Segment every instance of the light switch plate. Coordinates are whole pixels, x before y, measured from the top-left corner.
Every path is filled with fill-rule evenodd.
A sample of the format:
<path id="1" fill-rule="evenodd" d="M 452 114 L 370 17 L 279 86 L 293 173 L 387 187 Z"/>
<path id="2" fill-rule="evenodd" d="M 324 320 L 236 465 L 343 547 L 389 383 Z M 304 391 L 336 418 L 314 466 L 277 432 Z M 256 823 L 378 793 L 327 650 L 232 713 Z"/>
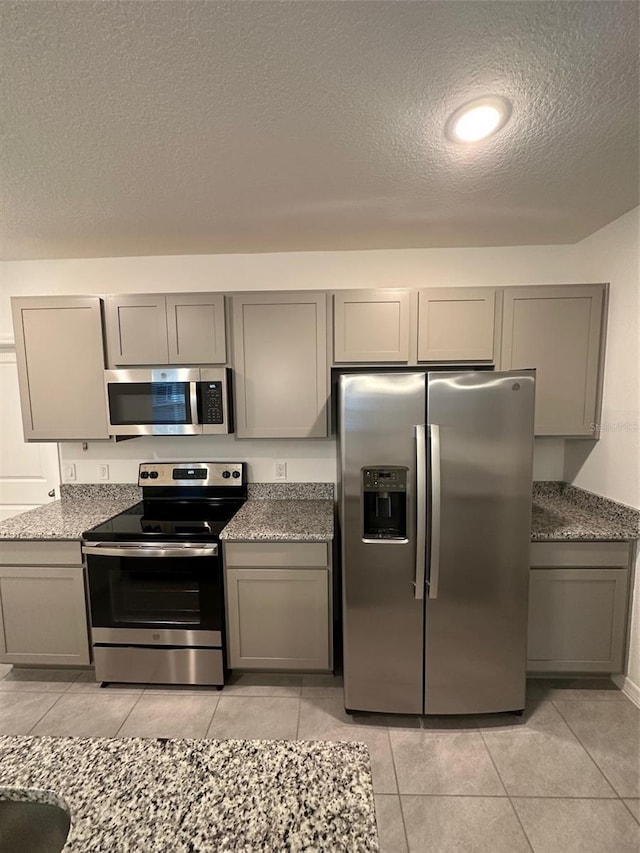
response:
<path id="1" fill-rule="evenodd" d="M 276 461 L 274 464 L 274 476 L 276 480 L 287 480 L 287 463 L 284 461 Z"/>
<path id="2" fill-rule="evenodd" d="M 76 481 L 76 468 L 75 464 L 71 463 L 64 463 L 64 478 L 65 482 L 71 482 Z"/>

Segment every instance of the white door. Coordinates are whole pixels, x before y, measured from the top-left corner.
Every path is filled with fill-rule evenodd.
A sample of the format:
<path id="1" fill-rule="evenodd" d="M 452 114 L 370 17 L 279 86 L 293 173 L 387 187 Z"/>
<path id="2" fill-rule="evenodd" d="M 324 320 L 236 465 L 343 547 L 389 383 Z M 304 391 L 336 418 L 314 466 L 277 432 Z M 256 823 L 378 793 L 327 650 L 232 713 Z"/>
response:
<path id="1" fill-rule="evenodd" d="M 57 443 L 28 443 L 24 442 L 19 396 L 15 349 L 12 345 L 0 346 L 0 521 L 53 500 L 48 494 L 51 489 L 57 489 L 60 481 Z"/>

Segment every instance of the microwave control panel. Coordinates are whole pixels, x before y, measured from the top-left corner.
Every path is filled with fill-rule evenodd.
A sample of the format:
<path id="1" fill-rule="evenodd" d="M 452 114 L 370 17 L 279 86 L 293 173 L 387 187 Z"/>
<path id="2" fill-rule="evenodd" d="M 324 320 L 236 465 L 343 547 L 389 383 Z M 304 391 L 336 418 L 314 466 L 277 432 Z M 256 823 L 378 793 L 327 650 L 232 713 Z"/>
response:
<path id="1" fill-rule="evenodd" d="M 199 414 L 201 424 L 224 424 L 225 407 L 223 393 L 223 383 L 219 381 L 205 381 L 199 383 L 201 411 Z"/>

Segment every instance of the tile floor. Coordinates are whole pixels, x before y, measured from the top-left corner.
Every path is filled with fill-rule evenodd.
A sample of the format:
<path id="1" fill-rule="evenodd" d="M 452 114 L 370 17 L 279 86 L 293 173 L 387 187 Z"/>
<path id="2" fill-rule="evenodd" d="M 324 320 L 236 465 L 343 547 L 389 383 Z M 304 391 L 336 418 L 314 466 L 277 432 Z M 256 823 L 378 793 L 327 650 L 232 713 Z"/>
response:
<path id="1" fill-rule="evenodd" d="M 235 679 L 222 690 L 112 686 L 101 690 L 90 673 L 67 670 L 16 670 L 0 664 L 0 734 L 112 736 L 319 739 L 365 741 L 370 749 L 381 849 L 385 853 L 448 853 L 462 850 L 477 853 L 636 853 L 640 848 L 640 711 L 608 681 L 531 681 L 524 717 L 416 718 L 344 713 L 341 680 L 332 676 L 247 674 Z"/>

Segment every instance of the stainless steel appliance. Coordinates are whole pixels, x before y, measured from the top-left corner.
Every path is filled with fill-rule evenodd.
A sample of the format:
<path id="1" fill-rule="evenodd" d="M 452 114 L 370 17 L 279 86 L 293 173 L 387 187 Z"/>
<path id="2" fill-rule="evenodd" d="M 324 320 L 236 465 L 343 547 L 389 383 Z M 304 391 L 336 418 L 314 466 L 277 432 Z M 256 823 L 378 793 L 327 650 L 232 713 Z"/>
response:
<path id="1" fill-rule="evenodd" d="M 110 434 L 116 436 L 218 434 L 233 432 L 233 424 L 230 387 L 230 370 L 226 368 L 184 368 L 178 369 L 159 367 L 146 369 L 118 369 L 105 371 L 105 387 Z"/>
<path id="2" fill-rule="evenodd" d="M 342 547 L 345 708 L 395 713 L 462 714 L 520 710 L 524 709 L 535 372 L 444 371 L 430 372 L 345 373 L 339 377 L 339 454 L 341 470 L 340 512 Z"/>
<path id="3" fill-rule="evenodd" d="M 108 682 L 172 683 L 223 685 L 225 667 L 225 631 L 223 573 L 219 533 L 246 500 L 246 463 L 141 463 L 138 482 L 143 488 L 143 502 L 82 534 L 87 565 L 92 641 L 97 681 Z"/>

